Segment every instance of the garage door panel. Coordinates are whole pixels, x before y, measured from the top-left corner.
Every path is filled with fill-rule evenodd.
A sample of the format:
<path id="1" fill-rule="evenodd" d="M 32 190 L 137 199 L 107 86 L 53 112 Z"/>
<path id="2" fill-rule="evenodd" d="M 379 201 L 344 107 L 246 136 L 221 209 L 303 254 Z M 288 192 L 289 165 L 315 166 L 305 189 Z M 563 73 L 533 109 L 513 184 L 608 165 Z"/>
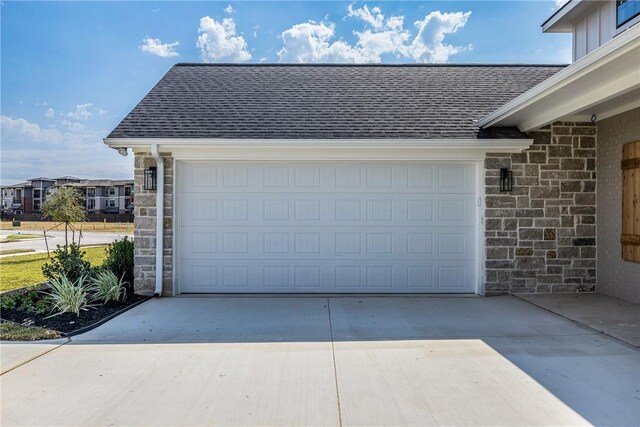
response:
<path id="1" fill-rule="evenodd" d="M 176 268 L 178 291 L 185 293 L 228 292 L 360 292 L 367 293 L 474 292 L 476 277 L 476 195 L 475 166 L 467 164 L 371 163 L 312 164 L 179 162 L 177 173 L 177 229 Z"/>
<path id="2" fill-rule="evenodd" d="M 364 166 L 356 164 L 317 165 L 299 166 L 276 165 L 268 166 L 263 163 L 251 163 L 239 165 L 214 165 L 203 162 L 198 165 L 194 162 L 183 174 L 183 192 L 208 192 L 214 188 L 221 191 L 232 190 L 236 192 L 276 191 L 287 193 L 305 192 L 310 189 L 329 190 L 333 193 L 358 193 L 374 191 L 380 193 L 392 193 L 409 189 L 428 189 L 428 193 L 475 193 L 475 166 L 468 164 L 449 164 L 431 165 L 403 163 Z"/>
<path id="3" fill-rule="evenodd" d="M 330 227 L 210 227 L 204 231 L 198 226 L 185 226 L 180 229 L 181 259 L 208 259 L 212 257 L 230 259 L 247 258 L 249 253 L 253 259 L 288 259 L 292 257 L 306 259 L 385 259 L 391 256 L 407 259 L 460 260 L 475 260 L 475 241 L 465 230 L 453 227 L 411 228 L 377 227 L 372 231 L 365 227 Z"/>
<path id="4" fill-rule="evenodd" d="M 232 194 L 213 191 L 209 193 L 182 193 L 179 208 L 183 224 L 195 225 L 262 226 L 282 225 L 293 226 L 312 226 L 320 224 L 325 227 L 345 226 L 356 227 L 383 226 L 390 224 L 401 226 L 475 227 L 476 219 L 476 196 L 471 194 L 373 194 L 362 195 L 352 194 L 314 194 L 312 198 L 306 193 L 254 193 Z"/>
<path id="5" fill-rule="evenodd" d="M 383 263 L 373 260 L 365 260 L 356 265 L 348 261 L 335 261 L 317 260 L 313 262 L 302 260 L 289 261 L 285 263 L 280 260 L 226 260 L 220 264 L 209 261 L 189 261 L 185 263 L 185 283 L 181 291 L 185 293 L 220 292 L 309 292 L 322 293 L 326 292 L 367 293 L 383 292 L 387 293 L 412 293 L 429 292 L 440 293 L 463 292 L 467 289 L 468 276 L 473 274 L 474 262 L 423 262 L 419 260 L 397 261 Z"/>

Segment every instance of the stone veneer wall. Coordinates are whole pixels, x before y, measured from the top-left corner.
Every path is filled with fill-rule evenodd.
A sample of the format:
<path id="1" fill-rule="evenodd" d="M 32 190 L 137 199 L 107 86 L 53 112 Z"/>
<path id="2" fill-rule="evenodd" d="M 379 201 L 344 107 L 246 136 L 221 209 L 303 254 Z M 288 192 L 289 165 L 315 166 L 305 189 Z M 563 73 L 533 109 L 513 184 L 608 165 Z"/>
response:
<path id="1" fill-rule="evenodd" d="M 525 152 L 516 154 L 488 154 L 485 160 L 485 222 L 486 256 L 485 294 L 569 292 L 595 292 L 596 273 L 596 126 L 590 123 L 557 122 L 530 134 L 535 143 Z M 501 167 L 513 169 L 514 187 L 511 193 L 499 193 L 499 171 Z"/>
<path id="2" fill-rule="evenodd" d="M 597 189 L 598 193 L 597 208 L 602 214 L 598 217 L 597 223 L 598 233 L 597 261 L 598 275 L 598 292 L 636 303 L 640 303 L 640 263 L 622 260 L 620 238 L 622 226 L 622 173 L 621 169 L 622 147 L 626 143 L 640 140 L 640 107 L 630 111 L 599 121 L 597 125 L 598 135 L 597 159 L 598 177 Z"/>
<path id="3" fill-rule="evenodd" d="M 156 197 L 157 191 L 143 190 L 144 169 L 149 167 L 157 165 L 150 153 L 135 153 L 134 184 L 134 212 L 135 218 L 134 223 L 135 227 L 134 236 L 134 289 L 137 294 L 148 295 L 153 295 L 155 288 L 155 250 L 156 240 L 155 236 L 156 218 Z M 170 154 L 161 153 L 164 163 L 165 178 L 164 185 L 165 198 L 164 203 L 164 250 L 163 295 L 172 295 L 172 253 L 173 193 L 173 159 Z"/>

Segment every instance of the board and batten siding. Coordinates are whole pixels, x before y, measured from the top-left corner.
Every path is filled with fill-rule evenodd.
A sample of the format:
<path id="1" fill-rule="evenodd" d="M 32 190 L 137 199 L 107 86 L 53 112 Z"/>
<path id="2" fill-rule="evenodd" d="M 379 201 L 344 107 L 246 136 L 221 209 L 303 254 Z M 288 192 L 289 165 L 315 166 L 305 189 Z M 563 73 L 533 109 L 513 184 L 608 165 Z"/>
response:
<path id="1" fill-rule="evenodd" d="M 616 1 L 607 1 L 588 15 L 574 25 L 573 36 L 573 60 L 574 62 L 589 53 L 613 38 L 616 34 Z"/>

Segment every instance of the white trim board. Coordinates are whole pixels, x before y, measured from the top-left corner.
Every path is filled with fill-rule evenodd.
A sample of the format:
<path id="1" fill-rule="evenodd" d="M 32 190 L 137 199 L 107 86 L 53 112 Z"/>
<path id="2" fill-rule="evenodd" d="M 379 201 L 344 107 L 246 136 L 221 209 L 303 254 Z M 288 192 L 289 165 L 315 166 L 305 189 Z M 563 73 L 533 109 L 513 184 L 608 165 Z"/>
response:
<path id="1" fill-rule="evenodd" d="M 446 160 L 477 161 L 483 159 L 487 153 L 519 153 L 533 145 L 533 139 L 486 139 L 456 140 L 271 140 L 157 139 L 105 139 L 105 143 L 113 148 L 125 147 L 133 148 L 134 152 L 148 152 L 151 144 L 158 144 L 160 152 L 170 152 L 174 158 L 181 160 L 196 160 L 207 159 L 230 160 L 339 160 Z"/>

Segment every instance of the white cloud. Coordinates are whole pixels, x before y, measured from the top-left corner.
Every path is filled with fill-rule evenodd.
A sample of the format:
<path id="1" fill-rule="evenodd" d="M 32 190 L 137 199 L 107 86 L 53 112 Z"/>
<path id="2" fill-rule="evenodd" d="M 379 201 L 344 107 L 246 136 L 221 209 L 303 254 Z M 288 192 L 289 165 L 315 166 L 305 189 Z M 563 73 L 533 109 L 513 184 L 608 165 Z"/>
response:
<path id="1" fill-rule="evenodd" d="M 130 178 L 133 170 L 133 156 L 123 157 L 104 145 L 102 139 L 107 131 L 94 131 L 79 129 L 71 122 L 59 122 L 61 126 L 70 125 L 75 131 L 61 130 L 55 127 L 43 128 L 38 124 L 22 118 L 14 118 L 3 115 L 0 118 L 0 126 L 2 142 L 1 171 L 1 180 L 3 184 L 12 184 L 37 175 L 50 176 L 72 175 L 90 178 L 101 178 L 108 177 L 118 179 Z M 95 161 L 100 159 L 105 161 Z"/>
<path id="2" fill-rule="evenodd" d="M 179 42 L 167 43 L 162 43 L 161 39 L 147 37 L 143 39 L 142 43 L 139 47 L 142 51 L 161 57 L 165 58 L 179 56 L 178 52 L 174 49 L 179 45 Z"/>
<path id="3" fill-rule="evenodd" d="M 449 45 L 444 43 L 445 35 L 455 33 L 466 24 L 471 12 L 464 12 L 443 13 L 436 11 L 427 15 L 423 20 L 413 23 L 418 29 L 418 34 L 406 51 L 407 55 L 413 58 L 416 62 L 429 63 L 431 62 L 440 63 L 448 62 L 450 57 L 463 51 L 471 49 L 470 45 L 465 47 Z"/>
<path id="4" fill-rule="evenodd" d="M 555 0 L 556 8 L 560 8 L 561 7 L 570 0 Z"/>
<path id="5" fill-rule="evenodd" d="M 207 16 L 201 18 L 198 31 L 199 35 L 196 45 L 200 50 L 201 54 L 201 59 L 205 62 L 244 62 L 251 59 L 251 55 L 244 37 L 236 34 L 235 21 L 231 18 L 225 18 L 220 22 Z"/>
<path id="6" fill-rule="evenodd" d="M 13 118 L 3 115 L 0 118 L 0 131 L 4 146 L 12 141 L 30 141 L 35 143 L 58 144 L 65 140 L 63 135 L 57 128 L 47 129 L 41 128 L 37 123 L 33 123 L 21 118 Z"/>
<path id="7" fill-rule="evenodd" d="M 381 9 L 377 7 L 369 9 L 366 5 L 355 10 L 350 4 L 347 9 L 347 17 L 358 18 L 371 27 L 361 31 L 353 31 L 356 41 L 353 45 L 343 40 L 335 40 L 335 24 L 330 22 L 317 22 L 311 21 L 294 25 L 280 34 L 284 45 L 278 52 L 279 61 L 297 63 L 320 62 L 369 63 L 380 63 L 385 55 L 391 55 L 400 58 L 410 58 L 417 62 L 448 62 L 452 56 L 471 48 L 471 46 L 455 46 L 444 43 L 446 35 L 454 33 L 464 27 L 471 13 L 456 12 L 452 13 L 432 12 L 422 20 L 415 22 L 417 33 L 414 37 L 405 29 L 403 16 L 392 16 L 385 19 Z"/>
<path id="8" fill-rule="evenodd" d="M 90 109 L 93 104 L 91 103 L 87 103 L 83 104 L 77 104 L 75 110 L 67 113 L 66 116 L 67 117 L 79 120 L 86 120 L 93 115 Z"/>
<path id="9" fill-rule="evenodd" d="M 374 7 L 370 10 L 366 4 L 361 8 L 353 9 L 352 5 L 348 5 L 348 17 L 355 17 L 360 19 L 364 21 L 373 27 L 379 29 L 383 27 L 384 23 L 384 15 L 379 7 Z"/>
<path id="10" fill-rule="evenodd" d="M 48 108 L 44 115 L 47 118 L 53 118 L 55 115 L 55 110 L 52 108 Z"/>
<path id="11" fill-rule="evenodd" d="M 230 14 L 234 12 L 234 11 L 233 7 L 229 4 L 224 10 L 226 13 Z"/>
<path id="12" fill-rule="evenodd" d="M 84 125 L 78 122 L 72 122 L 67 120 L 63 120 L 59 122 L 66 128 L 70 131 L 76 132 L 84 129 Z"/>
<path id="13" fill-rule="evenodd" d="M 310 21 L 305 23 L 297 24 L 282 33 L 283 47 L 277 52 L 280 62 L 304 63 L 313 62 L 364 62 L 359 50 L 352 46 L 341 40 L 330 42 L 335 33 L 335 25 L 332 23 L 318 23 Z"/>

